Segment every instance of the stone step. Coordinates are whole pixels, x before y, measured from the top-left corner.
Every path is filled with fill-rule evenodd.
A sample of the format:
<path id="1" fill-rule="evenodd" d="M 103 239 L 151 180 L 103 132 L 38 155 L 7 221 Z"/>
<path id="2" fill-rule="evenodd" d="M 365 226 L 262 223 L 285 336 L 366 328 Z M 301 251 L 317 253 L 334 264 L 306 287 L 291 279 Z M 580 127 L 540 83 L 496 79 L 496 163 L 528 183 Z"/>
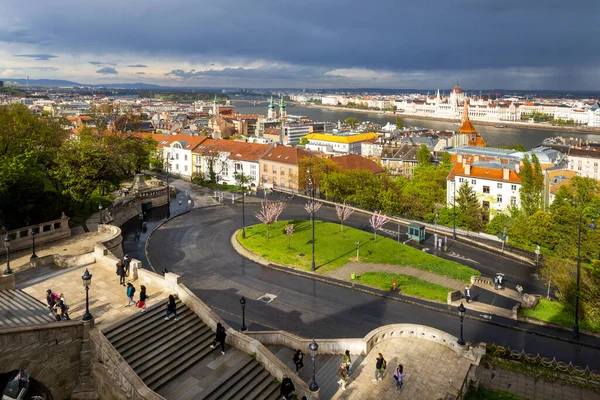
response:
<path id="1" fill-rule="evenodd" d="M 273 383 L 269 386 L 268 386 L 263 397 L 260 397 L 261 400 L 278 400 L 282 397 L 280 393 L 280 383 Z"/>
<path id="2" fill-rule="evenodd" d="M 2 309 L 2 318 L 0 318 L 0 327 L 18 326 L 29 325 L 44 324 L 55 321 L 48 308 L 42 303 L 25 293 L 19 290 L 0 290 L 0 309 Z"/>
<path id="3" fill-rule="evenodd" d="M 231 396 L 229 400 L 252 400 L 259 393 L 266 388 L 269 384 L 273 382 L 273 379 L 269 373 L 263 368 L 259 372 L 254 378 L 251 384 L 247 385 L 239 391 Z"/>
<path id="4" fill-rule="evenodd" d="M 195 324 L 195 325 L 186 331 L 178 332 L 171 337 L 163 340 L 152 341 L 140 349 L 137 353 L 133 352 L 126 360 L 138 375 L 142 376 L 143 372 L 152 367 L 154 367 L 166 358 L 169 358 L 170 354 L 175 350 L 187 346 L 192 341 L 198 340 L 202 337 L 206 338 L 210 336 L 212 332 L 203 323 Z"/>
<path id="5" fill-rule="evenodd" d="M 161 318 L 160 319 L 164 325 L 171 326 L 170 322 L 178 322 L 178 325 L 184 324 L 190 321 L 197 321 L 196 315 L 191 310 L 186 307 L 178 307 L 179 321 L 174 321 L 173 318 L 169 321 L 165 321 L 163 317 L 164 314 L 148 319 L 148 322 L 152 321 L 152 323 L 142 323 L 134 330 L 129 330 L 111 340 L 113 346 L 122 352 L 135 345 L 141 340 L 148 339 L 148 335 L 151 335 L 152 339 L 157 338 L 155 329 L 157 328 L 155 319 Z"/>
<path id="6" fill-rule="evenodd" d="M 168 300 L 164 300 L 147 308 L 146 312 L 138 312 L 126 318 L 118 323 L 105 328 L 102 332 L 111 343 L 115 340 L 118 340 L 118 336 L 122 334 L 128 334 L 130 329 L 134 330 L 138 328 L 143 324 L 150 323 L 152 322 L 152 317 L 164 312 Z"/>
<path id="7" fill-rule="evenodd" d="M 210 397 L 210 399 L 225 398 L 230 399 L 238 393 L 246 393 L 256 385 L 260 381 L 255 381 L 256 376 L 265 371 L 261 364 L 254 359 L 245 370 L 239 371 L 233 378 L 231 382 L 227 382 L 227 384 L 222 386 L 223 389 L 219 395 Z"/>
<path id="8" fill-rule="evenodd" d="M 235 377 L 242 376 L 243 372 L 250 370 L 258 364 L 257 361 L 249 356 L 245 356 L 236 364 L 224 373 L 209 386 L 198 396 L 198 400 L 208 400 L 217 399 L 227 388 L 226 384 L 235 380 Z"/>

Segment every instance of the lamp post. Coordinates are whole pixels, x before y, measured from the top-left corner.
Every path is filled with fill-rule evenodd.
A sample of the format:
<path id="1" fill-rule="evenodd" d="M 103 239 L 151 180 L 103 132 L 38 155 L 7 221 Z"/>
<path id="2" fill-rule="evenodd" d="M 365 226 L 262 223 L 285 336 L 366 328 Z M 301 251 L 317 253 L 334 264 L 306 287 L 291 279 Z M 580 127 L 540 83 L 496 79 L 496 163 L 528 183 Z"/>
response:
<path id="1" fill-rule="evenodd" d="M 312 378 L 309 387 L 310 391 L 315 392 L 319 390 L 319 387 L 316 381 L 316 373 L 315 360 L 318 349 L 319 346 L 313 338 L 312 342 L 309 344 L 309 348 L 311 352 L 312 360 Z"/>
<path id="2" fill-rule="evenodd" d="M 578 242 L 577 265 L 577 273 L 576 277 L 577 289 L 575 311 L 575 322 L 573 328 L 573 335 L 575 338 L 579 338 L 579 311 L 580 289 L 580 280 L 581 258 L 581 240 L 582 226 L 583 214 L 585 210 L 590 207 L 584 207 L 581 209 L 578 227 Z M 596 231 L 596 226 L 593 218 L 588 228 Z"/>
<path id="3" fill-rule="evenodd" d="M 37 233 L 33 227 L 30 232 L 32 237 L 32 254 L 30 258 L 32 260 L 38 258 L 35 251 L 35 237 Z"/>
<path id="4" fill-rule="evenodd" d="M 240 331 L 243 332 L 247 330 L 247 328 L 245 324 L 245 310 L 246 300 L 244 296 L 242 296 L 241 300 L 240 298 L 240 303 L 242 311 L 242 327 L 241 325 Z"/>
<path id="5" fill-rule="evenodd" d="M 83 316 L 82 320 L 84 321 L 88 321 L 93 319 L 92 315 L 89 311 L 89 295 L 88 297 L 89 288 L 91 285 L 92 273 L 91 275 L 86 267 L 86 269 L 84 274 L 82 277 L 83 285 L 85 289 L 86 293 L 86 310 L 84 315 Z"/>
<path id="6" fill-rule="evenodd" d="M 355 244 L 357 247 L 357 249 L 356 262 L 360 261 L 359 260 L 359 254 L 360 242 L 358 241 L 356 241 Z"/>
<path id="7" fill-rule="evenodd" d="M 98 204 L 99 214 L 99 221 L 102 225 L 103 221 L 102 214 L 103 207 L 102 203 L 100 203 Z"/>
<path id="8" fill-rule="evenodd" d="M 315 260 L 315 232 L 314 209 L 314 183 L 313 179 L 312 160 L 312 153 L 311 155 L 311 166 L 309 171 L 309 179 L 308 181 L 310 189 L 311 209 L 311 215 L 312 237 L 312 254 L 311 271 L 316 271 Z"/>
<path id="9" fill-rule="evenodd" d="M 458 345 L 463 346 L 466 344 L 463 337 L 463 322 L 466 311 L 466 309 L 463 304 L 462 301 L 461 303 L 458 307 L 458 310 L 460 318 L 460 336 L 457 342 Z"/>
<path id="10" fill-rule="evenodd" d="M 167 153 L 166 161 L 166 168 L 167 188 L 167 219 L 170 218 L 170 192 L 169 179 L 170 161 L 174 159 L 171 154 Z"/>
<path id="11" fill-rule="evenodd" d="M 454 176 L 453 187 L 453 240 L 456 240 L 456 175 Z"/>
<path id="12" fill-rule="evenodd" d="M 245 189 L 244 185 L 246 178 L 246 176 L 242 173 L 238 175 L 238 181 L 241 187 L 242 193 L 242 236 L 245 240 L 246 237 L 245 232 Z"/>
<path id="13" fill-rule="evenodd" d="M 3 274 L 4 275 L 9 275 L 13 272 L 10 267 L 10 242 L 11 240 L 7 233 L 4 239 L 4 244 L 6 251 L 6 269 Z"/>

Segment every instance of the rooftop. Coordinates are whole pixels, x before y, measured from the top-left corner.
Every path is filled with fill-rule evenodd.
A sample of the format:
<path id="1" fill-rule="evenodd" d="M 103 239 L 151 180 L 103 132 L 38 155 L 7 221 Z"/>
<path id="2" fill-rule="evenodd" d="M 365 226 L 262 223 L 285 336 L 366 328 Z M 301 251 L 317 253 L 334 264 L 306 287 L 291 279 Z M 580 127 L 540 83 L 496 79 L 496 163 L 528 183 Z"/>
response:
<path id="1" fill-rule="evenodd" d="M 344 136 L 335 135 L 318 133 L 312 133 L 303 137 L 309 140 L 316 140 L 333 142 L 338 143 L 345 143 L 347 144 L 359 142 L 366 141 L 377 138 L 379 134 L 371 132 L 373 133 L 366 133 Z"/>

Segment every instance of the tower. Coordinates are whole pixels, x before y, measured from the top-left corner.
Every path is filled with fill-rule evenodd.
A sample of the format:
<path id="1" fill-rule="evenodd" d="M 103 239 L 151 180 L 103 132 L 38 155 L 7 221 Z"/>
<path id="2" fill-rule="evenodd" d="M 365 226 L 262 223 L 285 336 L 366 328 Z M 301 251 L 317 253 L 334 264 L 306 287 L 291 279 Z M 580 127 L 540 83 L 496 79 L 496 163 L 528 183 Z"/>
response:
<path id="1" fill-rule="evenodd" d="M 212 113 L 214 116 L 218 116 L 219 114 L 219 108 L 218 101 L 216 93 L 213 102 L 213 106 Z"/>
<path id="2" fill-rule="evenodd" d="M 280 118 L 283 122 L 286 119 L 287 115 L 285 101 L 283 95 L 282 95 L 280 99 L 280 103 L 279 107 L 280 111 Z"/>
<path id="3" fill-rule="evenodd" d="M 267 118 L 272 119 L 278 118 L 277 117 L 275 107 L 273 100 L 273 96 L 271 96 L 271 98 L 269 102 Z"/>
<path id="4" fill-rule="evenodd" d="M 468 135 L 468 146 L 474 146 L 485 147 L 486 143 L 483 139 L 477 132 L 469 118 L 468 111 L 468 99 L 464 99 L 463 115 L 461 128 L 459 129 L 459 133 Z"/>

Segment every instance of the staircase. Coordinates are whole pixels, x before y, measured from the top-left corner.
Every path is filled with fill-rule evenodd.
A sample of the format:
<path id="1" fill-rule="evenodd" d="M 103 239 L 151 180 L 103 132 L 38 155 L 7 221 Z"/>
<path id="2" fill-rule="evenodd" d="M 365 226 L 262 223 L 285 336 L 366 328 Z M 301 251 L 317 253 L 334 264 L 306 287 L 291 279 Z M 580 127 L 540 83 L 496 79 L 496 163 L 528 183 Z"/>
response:
<path id="1" fill-rule="evenodd" d="M 219 349 L 211 349 L 210 345 L 214 338 L 214 333 L 196 314 L 180 301 L 176 303 L 179 320 L 175 322 L 172 315 L 170 321 L 165 321 L 166 300 L 144 311 L 140 312 L 116 325 L 106 328 L 103 333 L 121 355 L 150 389 L 169 399 L 247 399 L 266 400 L 279 398 L 279 385 L 267 371 L 251 356 L 234 348 L 226 347 L 226 355 L 222 356 Z"/>
<path id="2" fill-rule="evenodd" d="M 44 324 L 52 322 L 56 322 L 46 305 L 42 303 L 28 294 L 20 290 L 0 290 L 0 328 L 16 327 L 29 325 Z"/>

